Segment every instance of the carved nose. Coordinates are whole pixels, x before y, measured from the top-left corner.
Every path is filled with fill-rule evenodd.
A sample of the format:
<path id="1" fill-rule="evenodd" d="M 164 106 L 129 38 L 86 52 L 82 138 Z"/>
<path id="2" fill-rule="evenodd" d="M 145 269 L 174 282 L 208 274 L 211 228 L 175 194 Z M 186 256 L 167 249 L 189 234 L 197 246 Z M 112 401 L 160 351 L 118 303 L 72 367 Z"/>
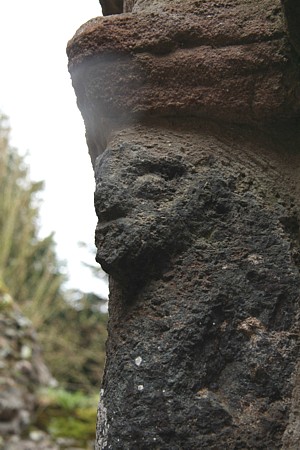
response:
<path id="1" fill-rule="evenodd" d="M 123 217 L 125 217 L 132 206 L 132 202 L 127 193 L 126 198 L 124 195 L 125 190 L 122 189 L 114 183 L 109 179 L 107 180 L 102 180 L 99 182 L 97 184 L 95 192 L 95 208 L 97 216 L 100 222 L 111 221 Z"/>
<path id="2" fill-rule="evenodd" d="M 104 222 L 115 220 L 126 216 L 128 209 L 126 208 L 122 205 L 115 203 L 117 204 L 108 205 L 103 202 L 102 202 L 97 206 L 96 207 L 96 212 L 99 222 L 103 223 Z"/>

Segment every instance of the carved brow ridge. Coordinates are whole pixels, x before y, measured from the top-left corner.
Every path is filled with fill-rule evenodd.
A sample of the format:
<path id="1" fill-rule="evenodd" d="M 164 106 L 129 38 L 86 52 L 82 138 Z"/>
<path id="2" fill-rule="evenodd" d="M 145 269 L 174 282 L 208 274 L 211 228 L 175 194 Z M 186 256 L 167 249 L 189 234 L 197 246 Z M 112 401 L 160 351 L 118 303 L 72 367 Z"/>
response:
<path id="1" fill-rule="evenodd" d="M 174 178 L 181 177 L 186 171 L 186 167 L 180 161 L 172 160 L 167 160 L 169 159 L 155 161 L 151 160 L 143 159 L 135 161 L 135 166 L 140 172 L 144 174 L 151 173 L 164 176 L 165 178 L 170 180 Z"/>

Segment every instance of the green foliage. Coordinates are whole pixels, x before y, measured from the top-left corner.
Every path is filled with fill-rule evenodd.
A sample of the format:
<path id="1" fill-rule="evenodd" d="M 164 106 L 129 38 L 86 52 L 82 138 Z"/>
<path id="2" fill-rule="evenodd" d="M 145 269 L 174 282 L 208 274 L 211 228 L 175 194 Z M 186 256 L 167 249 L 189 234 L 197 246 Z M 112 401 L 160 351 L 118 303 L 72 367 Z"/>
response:
<path id="1" fill-rule="evenodd" d="M 65 437 L 72 438 L 84 444 L 90 440 L 94 440 L 95 432 L 95 424 L 98 399 L 98 395 L 88 396 L 80 392 L 75 392 L 71 393 L 62 389 L 45 389 L 40 392 L 39 400 L 40 404 L 40 410 L 37 415 L 36 426 L 45 430 L 55 438 L 60 437 Z"/>
<path id="2" fill-rule="evenodd" d="M 64 279 L 60 271 L 60 266 L 56 257 L 53 234 L 43 239 L 39 237 L 38 221 L 39 217 L 39 203 L 38 196 L 43 188 L 43 182 L 32 182 L 29 177 L 29 170 L 24 158 L 9 143 L 10 130 L 6 116 L 0 114 L 0 247 L 0 278 L 7 287 L 9 292 L 22 308 L 23 312 L 29 316 L 37 330 L 41 327 L 43 323 L 53 312 L 61 297 L 61 289 Z"/>
<path id="3" fill-rule="evenodd" d="M 1 279 L 0 282 L 0 313 L 6 311 L 11 311 L 13 308 L 13 300 L 9 293 L 1 289 Z"/>
<path id="4" fill-rule="evenodd" d="M 72 303 L 64 303 L 59 312 L 53 319 L 54 323 L 51 321 L 44 326 L 44 331 L 40 338 L 43 345 L 46 362 L 51 367 L 52 373 L 63 385 L 69 389 L 74 390 L 80 389 L 88 392 L 99 386 L 103 370 L 105 358 L 105 347 L 107 319 L 107 314 L 100 311 L 100 305 L 104 302 L 96 296 L 92 294 L 85 295 L 81 293 L 81 298 L 76 302 L 77 306 L 75 309 Z"/>
<path id="5" fill-rule="evenodd" d="M 95 434 L 95 423 L 96 411 L 93 411 L 93 421 L 84 420 L 75 416 L 73 417 L 52 417 L 49 423 L 48 431 L 50 435 L 56 438 L 59 437 L 64 437 L 73 438 L 77 440 L 85 442 L 94 438 Z"/>
<path id="6" fill-rule="evenodd" d="M 98 400 L 98 394 L 92 395 L 88 395 L 80 391 L 71 392 L 66 390 L 62 388 L 45 388 L 40 390 L 39 395 L 39 399 L 41 404 L 46 404 L 47 406 L 58 407 L 64 410 L 69 411 L 75 410 L 79 408 L 87 409 L 96 407 Z"/>
<path id="7" fill-rule="evenodd" d="M 7 288 L 4 283 L 0 277 L 0 313 L 4 311 L 8 311 L 12 309 L 13 307 L 13 300 L 9 293 Z"/>
<path id="8" fill-rule="evenodd" d="M 43 356 L 53 375 L 62 385 L 73 390 L 81 389 L 89 392 L 99 386 L 104 364 L 107 315 L 102 313 L 98 307 L 104 302 L 93 294 L 87 294 L 67 292 L 63 289 L 65 278 L 62 272 L 62 267 L 56 256 L 54 239 L 52 234 L 44 238 L 39 237 L 39 222 L 40 195 L 44 183 L 31 181 L 28 167 L 24 157 L 15 149 L 10 146 L 9 139 L 10 130 L 6 116 L 0 114 L 0 291 L 1 295 L 0 308 L 8 308 L 9 294 L 33 324 L 38 333 L 43 349 Z"/>

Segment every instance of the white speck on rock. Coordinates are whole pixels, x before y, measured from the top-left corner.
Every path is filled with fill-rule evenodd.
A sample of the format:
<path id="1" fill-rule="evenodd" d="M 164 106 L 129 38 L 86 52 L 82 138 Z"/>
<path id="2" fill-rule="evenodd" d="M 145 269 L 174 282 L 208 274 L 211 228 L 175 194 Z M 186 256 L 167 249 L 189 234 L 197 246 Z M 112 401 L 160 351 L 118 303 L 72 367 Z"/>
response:
<path id="1" fill-rule="evenodd" d="M 262 256 L 261 256 L 257 254 L 250 254 L 249 256 L 248 254 L 247 260 L 252 263 L 252 264 L 257 265 L 261 263 L 263 259 Z"/>
<path id="2" fill-rule="evenodd" d="M 138 387 L 137 388 L 139 392 L 142 392 L 144 390 L 144 386 L 142 385 L 138 385 Z"/>
<path id="3" fill-rule="evenodd" d="M 140 366 L 142 362 L 142 358 L 139 356 L 135 358 L 135 362 L 136 366 Z"/>

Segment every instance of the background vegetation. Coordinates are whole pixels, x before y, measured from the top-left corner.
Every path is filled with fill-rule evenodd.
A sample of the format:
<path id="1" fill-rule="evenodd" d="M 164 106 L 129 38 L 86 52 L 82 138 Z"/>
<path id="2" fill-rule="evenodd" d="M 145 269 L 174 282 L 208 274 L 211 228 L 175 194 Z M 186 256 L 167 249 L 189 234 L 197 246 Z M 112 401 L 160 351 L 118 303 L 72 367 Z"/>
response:
<path id="1" fill-rule="evenodd" d="M 61 399 L 66 397 L 73 408 L 75 416 L 70 420 L 69 407 L 65 408 L 68 412 L 68 429 L 79 427 L 78 420 L 83 422 L 81 426 L 91 434 L 91 422 L 94 430 L 96 402 L 95 398 L 98 394 L 104 363 L 107 315 L 101 308 L 105 301 L 94 294 L 65 290 L 66 277 L 63 264 L 58 260 L 55 250 L 54 234 L 41 238 L 39 220 L 40 199 L 43 188 L 43 182 L 35 182 L 31 180 L 26 158 L 10 145 L 10 129 L 7 117 L 0 113 L 0 284 L 10 295 L 19 306 L 22 311 L 32 322 L 37 332 L 43 351 L 43 356 L 52 374 L 64 390 L 57 390 L 56 402 L 54 392 L 49 393 L 47 404 L 44 391 L 42 398 L 49 412 L 55 403 L 55 408 L 62 408 Z M 65 423 L 59 415 L 55 423 L 52 419 L 50 428 L 59 434 Z M 78 397 L 81 402 L 78 406 Z M 70 400 L 74 396 L 75 401 Z"/>

